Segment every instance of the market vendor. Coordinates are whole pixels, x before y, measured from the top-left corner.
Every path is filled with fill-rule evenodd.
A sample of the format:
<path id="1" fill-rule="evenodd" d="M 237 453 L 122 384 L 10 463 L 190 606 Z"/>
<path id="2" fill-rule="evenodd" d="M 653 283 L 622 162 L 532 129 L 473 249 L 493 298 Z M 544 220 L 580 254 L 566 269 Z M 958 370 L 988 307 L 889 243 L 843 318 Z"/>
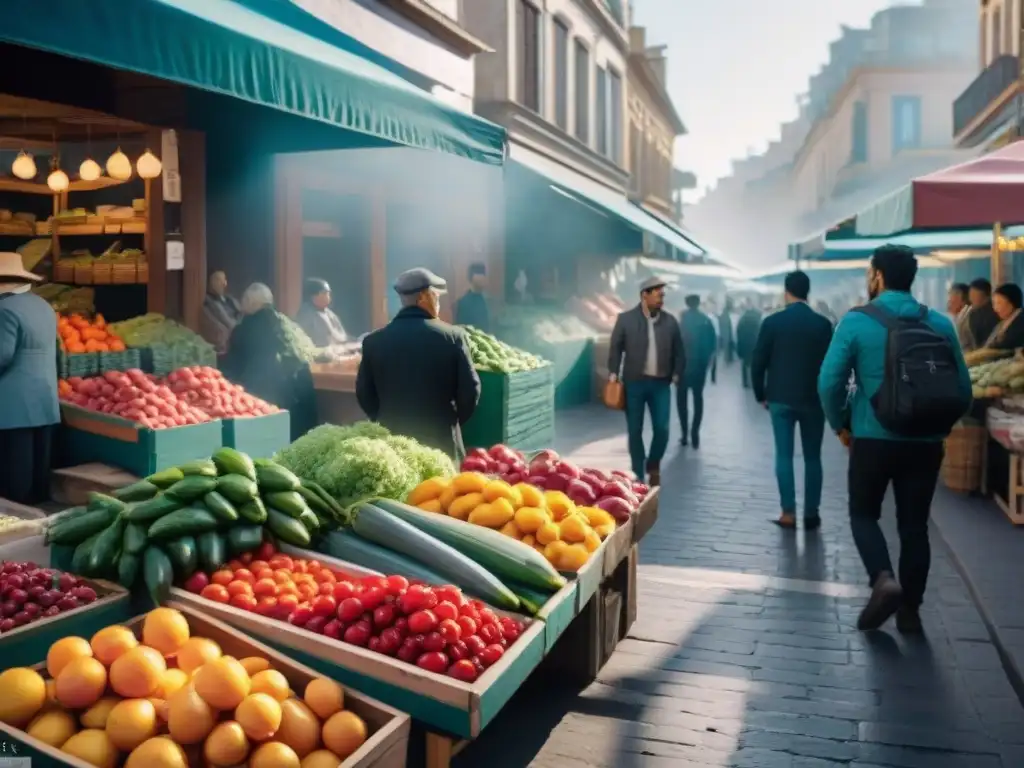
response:
<path id="1" fill-rule="evenodd" d="M 365 336 L 356 383 L 356 398 L 367 416 L 397 434 L 409 436 L 460 461 L 464 453 L 461 428 L 473 414 L 480 398 L 481 382 L 473 366 L 463 331 L 438 319 L 441 295 L 446 292 L 446 282 L 426 268 L 415 268 L 400 274 L 393 287 L 401 298 L 402 308 L 388 325 Z"/>
<path id="2" fill-rule="evenodd" d="M 455 321 L 457 325 L 472 326 L 484 332 L 490 332 L 490 315 L 487 297 L 485 293 L 487 285 L 487 277 L 486 266 L 482 263 L 474 263 L 469 266 L 468 273 L 470 288 L 457 303 L 455 310 Z"/>
<path id="3" fill-rule="evenodd" d="M 56 315 L 48 303 L 29 289 L 42 278 L 24 269 L 19 253 L 0 253 L 0 400 L 4 405 L 0 410 L 0 497 L 21 504 L 35 504 L 48 499 L 53 432 L 60 419 L 57 389 L 57 336 Z"/>
<path id="4" fill-rule="evenodd" d="M 200 326 L 200 335 L 215 348 L 219 357 L 227 353 L 228 341 L 234 328 L 242 318 L 242 311 L 238 301 L 227 293 L 228 283 L 225 271 L 217 270 L 210 274 L 207 285 L 207 293 L 204 300 Z"/>
<path id="5" fill-rule="evenodd" d="M 991 283 L 987 279 L 979 278 L 971 282 L 969 288 L 969 296 L 971 307 L 967 320 L 971 335 L 977 345 L 985 345 L 1000 321 L 993 307 Z"/>
<path id="6" fill-rule="evenodd" d="M 253 395 L 290 412 L 291 440 L 302 436 L 317 423 L 316 401 L 312 375 L 307 361 L 289 341 L 291 337 L 282 329 L 285 318 L 274 309 L 272 292 L 265 284 L 255 283 L 246 288 L 241 301 L 242 319 L 232 332 L 227 353 L 221 367 L 228 379 L 242 386 Z"/>
<path id="7" fill-rule="evenodd" d="M 350 340 L 338 316 L 330 308 L 332 297 L 331 288 L 325 280 L 318 278 L 310 278 L 305 281 L 303 303 L 296 317 L 298 323 L 318 348 L 329 348 L 337 352 L 341 352 Z"/>
<path id="8" fill-rule="evenodd" d="M 1019 286 L 1013 283 L 1007 283 L 998 287 L 995 291 L 992 298 L 992 305 L 995 313 L 999 319 L 999 323 L 989 337 L 986 346 L 991 349 L 1011 350 L 1024 347 L 1024 315 L 1021 310 L 1024 303 L 1024 293 Z"/>

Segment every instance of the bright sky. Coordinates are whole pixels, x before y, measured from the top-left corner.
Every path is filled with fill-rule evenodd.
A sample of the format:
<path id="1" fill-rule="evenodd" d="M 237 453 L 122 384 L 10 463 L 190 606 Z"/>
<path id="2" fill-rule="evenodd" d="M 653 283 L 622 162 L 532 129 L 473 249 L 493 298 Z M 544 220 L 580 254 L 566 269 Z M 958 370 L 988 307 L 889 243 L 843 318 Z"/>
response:
<path id="1" fill-rule="evenodd" d="M 898 3 L 893 0 L 655 0 L 633 0 L 633 24 L 647 27 L 648 45 L 667 45 L 669 91 L 689 133 L 676 142 L 676 167 L 695 172 L 701 191 L 729 172 L 730 160 L 745 157 L 750 150 L 760 151 L 778 132 L 779 124 L 796 116 L 796 96 L 806 91 L 808 79 L 827 59 L 829 43 L 839 36 L 841 25 L 866 27 L 875 11 Z"/>

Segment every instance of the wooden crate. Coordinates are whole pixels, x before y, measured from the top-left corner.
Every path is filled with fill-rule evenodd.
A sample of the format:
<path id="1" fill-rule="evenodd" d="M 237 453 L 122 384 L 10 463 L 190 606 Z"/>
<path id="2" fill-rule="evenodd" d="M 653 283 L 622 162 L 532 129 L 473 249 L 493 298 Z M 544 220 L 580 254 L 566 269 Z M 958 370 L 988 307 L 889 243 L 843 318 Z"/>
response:
<path id="1" fill-rule="evenodd" d="M 172 589 L 172 599 L 229 624 L 246 634 L 258 638 L 323 674 L 366 693 L 410 715 L 431 730 L 452 734 L 464 738 L 474 738 L 491 721 L 541 661 L 544 650 L 544 621 L 532 621 L 518 640 L 510 646 L 501 660 L 489 669 L 473 684 L 425 671 L 411 664 L 316 634 L 283 622 L 273 621 L 229 605 L 216 603 L 178 589 Z"/>
<path id="2" fill-rule="evenodd" d="M 613 534 L 607 538 L 603 544 L 603 565 L 602 569 L 604 578 L 610 576 L 627 556 L 633 543 L 635 520 L 634 515 L 628 521 L 618 526 Z"/>
<path id="3" fill-rule="evenodd" d="M 660 488 L 656 487 L 650 490 L 633 517 L 633 543 L 639 542 L 655 524 L 658 518 Z"/>
<path id="4" fill-rule="evenodd" d="M 360 748 L 340 764 L 339 768 L 404 768 L 407 761 L 410 721 L 406 715 L 349 687 L 345 691 L 345 707 L 366 721 L 370 735 Z M 206 637 L 217 642 L 226 654 L 239 658 L 258 656 L 266 658 L 274 668 L 282 673 L 296 692 L 304 690 L 309 681 L 321 675 L 273 649 L 242 634 L 226 624 L 188 605 L 171 602 L 166 605 L 181 611 L 186 617 L 194 636 Z M 14 741 L 25 749 L 18 749 L 18 755 L 37 759 L 39 764 L 69 766 L 76 768 L 91 768 L 88 763 L 69 756 L 31 737 L 22 730 L 0 723 L 0 733 L 7 737 L 3 741 Z M 137 616 L 124 623 L 140 634 L 144 616 Z M 47 646 L 39 646 L 36 656 L 45 655 Z M 36 664 L 35 668 L 45 674 L 45 664 Z"/>
<path id="5" fill-rule="evenodd" d="M 99 492 L 108 494 L 112 491 L 136 482 L 139 477 L 116 467 L 96 462 L 82 464 L 55 470 L 51 474 L 50 494 L 53 500 L 61 504 L 72 506 L 85 505 L 88 501 L 88 493 Z"/>
<path id="6" fill-rule="evenodd" d="M 551 445 L 554 438 L 554 395 L 553 366 L 547 365 L 535 370 L 510 374 L 501 374 L 483 371 L 479 373 L 482 388 L 479 404 L 471 419 L 461 428 L 465 446 L 488 448 L 499 443 L 524 451 L 539 449 Z"/>

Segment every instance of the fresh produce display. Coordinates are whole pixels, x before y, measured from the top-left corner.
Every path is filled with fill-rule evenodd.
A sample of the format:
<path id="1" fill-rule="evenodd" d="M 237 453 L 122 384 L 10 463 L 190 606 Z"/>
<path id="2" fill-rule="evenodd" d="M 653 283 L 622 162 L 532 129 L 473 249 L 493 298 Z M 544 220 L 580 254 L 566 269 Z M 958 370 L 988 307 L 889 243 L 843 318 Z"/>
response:
<path id="1" fill-rule="evenodd" d="M 345 690 L 330 678 L 314 678 L 302 687 L 275 668 L 263 655 L 237 659 L 224 654 L 216 640 L 194 634 L 184 613 L 162 606 L 146 614 L 140 630 L 114 624 L 101 629 L 89 639 L 72 636 L 61 638 L 48 649 L 44 672 L 19 666 L 0 673 L 0 721 L 70 756 L 100 768 L 183 768 L 191 766 L 274 768 L 337 766 L 362 746 L 368 736 L 367 723 L 345 706 Z"/>
<path id="2" fill-rule="evenodd" d="M 0 567 L 0 633 L 5 633 L 39 620 L 71 611 L 94 602 L 98 596 L 96 591 L 77 576 L 50 568 L 45 568 L 31 562 L 2 561 Z M 0 689 L 0 700 L 5 695 Z"/>
<path id="3" fill-rule="evenodd" d="M 982 348 L 964 353 L 965 362 L 970 368 L 986 362 L 1008 358 L 1014 355 L 1013 350 L 999 350 L 987 348 Z"/>
<path id="4" fill-rule="evenodd" d="M 241 386 L 228 381 L 219 370 L 208 366 L 194 366 L 173 371 L 166 378 L 166 384 L 179 399 L 215 418 L 233 418 L 263 416 L 279 412 L 279 408 L 249 394 Z"/>
<path id="5" fill-rule="evenodd" d="M 109 371 L 100 376 L 83 378 L 73 377 L 59 382 L 58 393 L 62 400 L 86 409 L 123 418 L 150 429 L 160 429 L 191 425 L 208 422 L 212 419 L 208 414 L 177 397 L 174 392 L 151 374 L 147 374 L 138 369 L 131 369 L 125 372 Z"/>
<path id="6" fill-rule="evenodd" d="M 624 470 L 604 470 L 593 468 L 581 468 L 550 450 L 542 450 L 528 459 L 521 453 L 503 445 L 497 445 L 488 450 L 474 449 L 469 452 L 461 467 L 463 472 L 478 472 L 499 477 L 511 486 L 523 482 L 548 491 L 562 492 L 577 505 L 598 507 L 607 511 L 619 522 L 627 521 L 649 492 L 648 486 L 636 480 L 632 473 Z"/>
<path id="7" fill-rule="evenodd" d="M 458 587 L 444 584 L 437 586 L 415 583 L 401 575 L 356 578 L 342 574 L 316 561 L 274 552 L 273 547 L 266 543 L 256 553 L 248 554 L 210 574 L 197 574 L 185 587 L 203 597 L 276 619 L 327 637 L 405 661 L 430 672 L 472 683 L 485 669 L 498 661 L 526 628 L 519 619 L 500 617 L 482 601 L 467 599 Z"/>
<path id="8" fill-rule="evenodd" d="M 283 467 L 267 459 L 253 459 L 227 446 L 216 451 L 212 457 L 169 468 L 113 492 L 111 496 L 92 492 L 88 506 L 65 512 L 47 528 L 45 538 L 51 544 L 74 548 L 71 571 L 87 576 L 111 578 L 129 589 L 143 584 L 156 604 L 163 601 L 174 581 L 184 582 L 200 569 L 213 570 L 231 558 L 259 547 L 268 533 L 277 540 L 296 546 L 308 547 L 313 537 L 345 520 L 343 509 L 316 484 L 299 478 Z"/>
<path id="9" fill-rule="evenodd" d="M 97 313 L 91 321 L 79 314 L 58 315 L 57 328 L 60 341 L 64 350 L 70 354 L 76 354 L 92 352 L 120 352 L 126 349 L 124 341 L 108 327 L 102 315 Z"/>
<path id="10" fill-rule="evenodd" d="M 94 289 L 90 287 L 74 287 L 57 283 L 42 283 L 33 287 L 32 292 L 47 301 L 56 312 L 64 314 L 76 314 L 84 316 L 92 315 L 95 309 L 94 297 L 95 293 Z"/>
<path id="11" fill-rule="evenodd" d="M 41 526 L 41 520 L 30 520 L 0 513 L 0 539 L 6 536 L 24 532 L 38 531 Z"/>
<path id="12" fill-rule="evenodd" d="M 572 297 L 567 304 L 567 308 L 583 321 L 589 325 L 605 333 L 611 333 L 618 315 L 626 309 L 625 305 L 613 294 L 595 294 L 587 297 Z"/>
<path id="13" fill-rule="evenodd" d="M 151 348 L 154 354 L 167 358 L 173 362 L 167 364 L 167 370 L 186 365 L 205 365 L 214 364 L 216 360 L 216 350 L 200 336 L 189 329 L 157 313 L 149 313 L 122 322 L 110 324 L 111 330 L 124 340 L 126 345 L 133 348 Z"/>
<path id="14" fill-rule="evenodd" d="M 293 320 L 282 313 L 278 313 L 284 341 L 293 356 L 310 363 L 328 360 L 332 357 L 329 351 L 316 347 L 313 341 L 301 326 Z"/>
<path id="15" fill-rule="evenodd" d="M 1024 360 L 1017 358 L 1006 358 L 977 364 L 969 368 L 973 394 L 974 398 L 987 398 L 1000 397 L 1006 394 L 1024 392 Z"/>
<path id="16" fill-rule="evenodd" d="M 344 506 L 368 499 L 379 498 L 403 499 L 416 484 L 428 477 L 454 474 L 454 465 L 444 453 L 421 445 L 410 438 L 393 436 L 384 428 L 372 422 L 360 422 L 350 426 L 320 425 L 278 453 L 275 460 L 299 476 L 315 481 Z"/>
<path id="17" fill-rule="evenodd" d="M 505 374 L 534 370 L 548 364 L 543 359 L 506 344 L 495 337 L 471 326 L 465 326 L 464 329 L 474 365 L 477 370 Z"/>

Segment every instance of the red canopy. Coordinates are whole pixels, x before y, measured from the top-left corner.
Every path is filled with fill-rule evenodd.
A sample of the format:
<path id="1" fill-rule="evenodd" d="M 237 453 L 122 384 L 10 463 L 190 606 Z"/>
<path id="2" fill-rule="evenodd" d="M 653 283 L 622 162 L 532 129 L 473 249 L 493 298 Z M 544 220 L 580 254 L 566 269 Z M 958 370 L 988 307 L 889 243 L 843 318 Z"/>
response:
<path id="1" fill-rule="evenodd" d="M 1024 223 L 1024 141 L 1010 144 L 992 153 L 915 179 L 912 183 L 912 212 L 914 228 L 991 226 L 996 223 Z"/>

